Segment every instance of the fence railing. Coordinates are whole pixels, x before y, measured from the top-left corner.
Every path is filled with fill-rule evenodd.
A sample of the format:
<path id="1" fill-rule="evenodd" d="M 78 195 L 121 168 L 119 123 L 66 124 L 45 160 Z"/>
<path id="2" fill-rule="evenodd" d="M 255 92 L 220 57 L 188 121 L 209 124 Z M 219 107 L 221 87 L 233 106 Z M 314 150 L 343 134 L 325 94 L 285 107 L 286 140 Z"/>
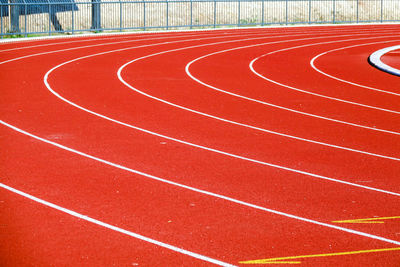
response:
<path id="1" fill-rule="evenodd" d="M 79 32 L 118 31 L 132 30 L 204 28 L 226 26 L 243 26 L 285 24 L 345 23 L 392 22 L 400 21 L 400 0 L 140 0 L 127 1 L 123 0 L 0 0 L 0 31 L 1 38 L 18 35 L 26 36 L 36 34 L 75 33 Z"/>

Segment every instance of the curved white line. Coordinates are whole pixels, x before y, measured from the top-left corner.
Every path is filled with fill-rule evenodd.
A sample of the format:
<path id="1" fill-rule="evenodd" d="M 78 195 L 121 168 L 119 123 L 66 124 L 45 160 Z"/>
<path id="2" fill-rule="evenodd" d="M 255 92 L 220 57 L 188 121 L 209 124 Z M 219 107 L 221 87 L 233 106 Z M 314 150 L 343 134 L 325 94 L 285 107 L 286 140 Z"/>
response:
<path id="1" fill-rule="evenodd" d="M 147 130 L 106 116 L 85 108 L 63 97 L 52 89 L 48 81 L 48 78 L 51 73 L 58 68 L 72 62 L 82 59 L 105 54 L 113 52 L 111 51 L 104 52 L 79 58 L 65 62 L 54 67 L 46 73 L 43 80 L 48 90 L 54 95 L 58 98 L 67 103 L 81 110 L 101 118 L 123 126 L 131 128 L 152 135 L 167 139 L 176 142 L 198 148 L 231 157 L 279 169 L 316 178 L 330 181 L 348 185 L 365 189 L 397 196 L 400 196 L 400 193 L 393 192 L 376 188 L 366 186 L 353 183 L 332 178 L 299 170 L 286 167 L 253 159 L 233 154 L 219 150 L 203 146 L 178 139 Z M 123 82 L 130 88 L 134 90 L 133 87 L 121 80 Z M 204 117 L 205 116 L 213 118 L 213 116 L 204 113 Z M 120 79 L 122 79 L 119 71 L 118 75 Z M 194 112 L 202 115 L 202 113 Z M 218 120 L 227 121 L 222 119 Z M 165 100 L 161 100 L 162 102 Z M 241 124 L 235 123 L 239 125 Z"/>
<path id="2" fill-rule="evenodd" d="M 185 68 L 186 74 L 192 79 L 198 83 L 209 88 L 213 90 L 233 96 L 253 102 L 272 107 L 303 115 L 334 122 L 357 127 L 365 128 L 369 130 L 380 130 L 382 129 L 360 125 L 326 117 L 304 112 L 288 108 L 248 97 L 238 94 L 227 91 L 221 89 L 206 83 L 195 77 L 190 71 L 190 66 L 194 63 L 207 57 L 213 56 L 214 55 L 249 47 L 250 46 L 241 47 L 223 50 L 204 55 L 193 60 L 188 63 Z M 345 150 L 373 156 L 395 160 L 400 160 L 399 158 L 392 157 L 370 152 L 359 150 L 332 144 L 322 142 L 310 139 L 307 139 L 299 137 L 264 129 L 265 132 L 303 141 L 331 147 Z M 353 40 L 372 39 L 370 38 L 361 38 L 359 39 L 350 39 Z M 394 132 L 393 134 L 400 135 L 400 133 Z M 375 39 L 378 37 L 371 37 Z"/>
<path id="3" fill-rule="evenodd" d="M 254 63 L 260 59 L 269 56 L 267 55 L 275 54 L 281 52 L 309 46 L 332 43 L 330 42 L 324 42 L 322 43 L 317 43 L 291 47 L 274 51 L 263 55 L 256 58 L 251 61 L 250 66 L 251 71 L 259 77 L 267 81 L 289 89 L 307 94 L 312 95 L 323 98 L 340 102 L 353 105 L 358 106 L 365 108 L 377 110 L 390 113 L 396 114 L 400 114 L 400 111 L 397 111 L 378 107 L 364 104 L 351 101 L 325 95 L 312 92 L 298 88 L 285 84 L 279 82 L 271 79 L 261 74 L 254 69 Z M 371 127 L 371 129 L 377 129 L 372 127 Z M 397 39 L 392 41 L 398 41 Z M 394 37 L 393 35 L 389 37 Z M 391 40 L 387 42 L 392 42 Z"/>
<path id="4" fill-rule="evenodd" d="M 355 86 L 375 91 L 392 95 L 399 96 L 400 96 L 400 93 L 397 93 L 384 90 L 369 86 L 363 85 L 346 80 L 337 77 L 327 73 L 323 71 L 315 66 L 315 61 L 321 57 L 328 54 L 329 53 L 333 52 L 347 49 L 356 47 L 372 45 L 373 44 L 385 43 L 383 40 L 382 42 L 378 42 L 348 46 L 334 49 L 319 54 L 311 59 L 310 64 L 313 69 L 323 75 L 338 81 L 349 84 Z"/>
<path id="5" fill-rule="evenodd" d="M 288 168 L 281 166 L 259 161 L 239 156 L 210 148 L 205 147 L 194 144 L 173 138 L 143 129 L 137 127 L 129 124 L 118 121 L 103 115 L 99 114 L 87 109 L 80 106 L 64 98 L 54 91 L 51 88 L 47 81 L 49 73 L 55 69 L 73 61 L 98 55 L 106 54 L 119 51 L 137 48 L 138 47 L 129 47 L 131 48 L 126 48 L 109 51 L 96 54 L 75 59 L 61 64 L 55 67 L 47 73 L 44 78 L 44 82 L 49 90 L 56 96 L 62 100 L 76 107 L 77 108 L 107 120 L 141 131 L 154 135 L 178 142 L 207 150 L 226 155 L 261 164 L 289 171 L 291 171 L 310 176 L 331 181 L 345 184 L 363 188 L 369 190 L 371 190 L 393 195 L 400 196 L 400 194 L 397 193 L 356 184 L 327 177 L 310 173 Z M 53 51 L 50 53 L 57 52 L 58 51 Z M 209 45 L 205 44 L 201 46 Z M 46 53 L 40 53 L 41 55 Z M 261 39 L 259 38 L 253 38 L 256 39 Z"/>
<path id="6" fill-rule="evenodd" d="M 148 237 L 138 234 L 104 222 L 90 217 L 79 213 L 44 200 L 31 195 L 6 185 L 0 182 L 0 187 L 7 190 L 41 204 L 80 219 L 97 225 L 135 238 L 176 252 L 182 254 L 204 261 L 215 264 L 221 266 L 227 266 L 231 267 L 235 266 L 206 256 L 183 249 Z"/>
<path id="7" fill-rule="evenodd" d="M 400 76 L 400 70 L 392 67 L 386 64 L 381 61 L 381 57 L 385 54 L 391 51 L 398 49 L 400 49 L 400 45 L 398 45 L 396 46 L 388 47 L 377 51 L 371 54 L 369 59 L 372 64 L 379 69 L 394 75 Z"/>
<path id="8" fill-rule="evenodd" d="M 263 207 L 258 205 L 253 204 L 226 196 L 178 183 L 162 178 L 155 176 L 136 170 L 99 158 L 74 149 L 65 146 L 49 140 L 40 137 L 27 132 L 1 120 L 0 123 L 1 124 L 18 132 L 45 143 L 70 152 L 96 161 L 110 166 L 154 180 L 170 185 L 185 189 L 194 192 L 220 199 L 247 207 L 290 218 L 296 220 L 341 231 L 389 243 L 397 245 L 400 245 L 400 241 L 393 240 L 378 236 L 354 230 L 317 221 L 294 215 Z"/>
<path id="9" fill-rule="evenodd" d="M 118 50 L 114 50 L 81 57 L 65 62 L 54 67 L 45 74 L 43 81 L 50 92 L 63 101 L 79 109 L 96 116 L 115 123 L 140 131 L 176 142 L 194 147 L 228 156 L 247 161 L 287 171 L 309 176 L 321 179 L 344 184 L 365 189 L 398 196 L 400 196 L 400 193 L 398 193 L 357 184 L 336 179 L 316 174 L 286 167 L 253 159 L 229 153 L 215 149 L 195 144 L 157 133 L 123 122 L 119 121 L 85 108 L 73 102 L 66 99 L 52 89 L 48 81 L 49 75 L 55 70 L 67 64 L 83 59 L 100 55 L 111 53 Z M 201 115 L 237 125 L 244 126 L 243 124 L 215 117 L 214 116 L 196 111 L 170 103 L 171 106 L 175 106 Z M 118 70 L 118 76 L 121 81 L 131 89 L 140 93 L 141 94 L 165 103 L 169 103 L 169 102 L 154 97 L 146 94 L 138 90 L 125 82 L 121 76 L 121 72 L 124 66 L 131 63 L 128 62 Z M 207 45 L 206 43 L 201 46 Z M 256 129 L 262 129 L 254 127 Z"/>
<path id="10" fill-rule="evenodd" d="M 33 57 L 37 56 L 50 54 L 62 52 L 71 51 L 80 49 L 97 47 L 110 45 L 128 43 L 144 41 L 171 39 L 177 38 L 173 36 L 174 37 L 155 37 L 144 39 L 139 39 L 123 41 L 112 42 L 92 45 L 81 46 L 64 49 L 42 52 L 34 54 L 27 55 L 14 58 L 0 62 L 0 65 L 19 60 Z M 192 41 L 212 39 L 216 39 L 228 37 L 239 37 L 243 35 L 216 36 L 214 37 L 209 37 L 199 38 L 198 35 L 193 34 L 188 37 L 196 36 L 197 38 L 181 40 L 174 41 L 164 42 L 153 44 L 149 44 L 140 46 L 140 48 L 144 47 L 175 43 Z M 269 36 L 267 37 L 258 37 L 261 38 L 273 38 Z M 125 49 L 133 49 L 129 47 Z M 185 36 L 177 36 L 180 37 L 187 37 Z M 257 35 L 263 35 L 261 34 L 254 34 Z M 278 37 L 277 35 L 272 37 Z"/>

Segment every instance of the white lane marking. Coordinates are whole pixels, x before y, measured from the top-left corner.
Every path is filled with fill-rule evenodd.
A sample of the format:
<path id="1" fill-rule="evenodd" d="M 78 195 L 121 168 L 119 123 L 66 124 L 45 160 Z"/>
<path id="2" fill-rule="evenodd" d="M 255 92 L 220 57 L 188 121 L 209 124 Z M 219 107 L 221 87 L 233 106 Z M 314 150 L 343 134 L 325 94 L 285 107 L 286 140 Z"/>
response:
<path id="1" fill-rule="evenodd" d="M 213 152 L 227 156 L 251 162 L 271 167 L 312 177 L 348 185 L 369 190 L 387 194 L 396 196 L 400 196 L 400 193 L 393 192 L 385 190 L 362 185 L 357 184 L 312 173 L 290 168 L 278 165 L 257 160 L 245 157 L 200 145 L 192 143 L 175 138 L 164 135 L 148 130 L 126 123 L 120 121 L 95 112 L 91 110 L 85 108 L 63 97 L 52 89 L 48 81 L 48 78 L 52 71 L 62 66 L 63 65 L 58 65 L 47 72 L 44 77 L 44 82 L 49 91 L 53 94 L 58 98 L 67 103 L 81 110 L 101 118 L 123 126 L 137 130 L 143 132 L 179 143 L 190 146 Z M 67 64 L 68 62 L 62 63 Z"/>
<path id="2" fill-rule="evenodd" d="M 48 78 L 51 73 L 58 68 L 64 65 L 77 60 L 89 57 L 94 55 L 91 55 L 83 57 L 74 59 L 75 60 L 68 61 L 54 67 L 46 73 L 43 80 L 45 85 L 50 92 L 58 98 L 67 103 L 81 110 L 101 118 L 123 126 L 131 128 L 139 131 L 183 144 L 220 154 L 231 157 L 267 166 L 312 177 L 348 185 L 369 190 L 387 194 L 391 195 L 400 196 L 400 193 L 393 192 L 385 190 L 362 185 L 357 184 L 312 173 L 307 172 L 286 167 L 253 159 L 233 154 L 215 149 L 203 146 L 178 139 L 157 133 L 126 123 L 117 120 L 95 112 L 91 110 L 85 108 L 63 97 L 58 93 L 52 89 L 48 81 Z M 99 53 L 101 54 L 105 54 L 109 52 Z M 130 88 L 132 86 L 126 85 Z M 219 120 L 227 121 L 223 119 Z M 213 116 L 209 115 L 204 115 L 207 116 Z M 120 72 L 119 75 L 120 78 Z"/>
<path id="3" fill-rule="evenodd" d="M 122 51 L 119 49 L 117 50 L 109 51 L 79 58 L 75 59 L 71 61 L 65 62 L 57 66 L 51 70 L 46 74 L 44 78 L 44 82 L 48 89 L 56 96 L 62 100 L 82 110 L 102 118 L 113 122 L 122 125 L 157 136 L 161 137 L 195 147 L 237 158 L 257 163 L 264 165 L 302 174 L 314 177 L 331 181 L 345 184 L 365 189 L 398 196 L 400 196 L 400 194 L 393 192 L 385 190 L 370 187 L 356 184 L 340 180 L 319 175 L 306 172 L 285 167 L 252 159 L 239 156 L 214 149 L 194 144 L 173 138 L 166 136 L 153 132 L 125 123 L 121 122 L 105 116 L 84 108 L 64 98 L 57 93 L 53 90 L 51 88 L 47 80 L 50 72 L 59 67 L 68 63 L 75 61 L 79 59 L 85 58 L 96 55 L 100 55 L 118 51 Z M 131 48 L 125 48 L 121 50 L 132 49 L 136 47 Z M 258 37 L 253 39 L 259 39 Z"/>
<path id="4" fill-rule="evenodd" d="M 312 173 L 294 169 L 245 157 L 229 153 L 215 149 L 195 144 L 160 134 L 125 123 L 95 112 L 78 105 L 66 99 L 52 89 L 48 81 L 48 77 L 53 71 L 62 66 L 75 61 L 86 58 L 106 54 L 113 51 L 108 51 L 74 59 L 63 63 L 54 67 L 45 74 L 44 78 L 44 82 L 49 91 L 57 97 L 67 103 L 75 107 L 91 114 L 113 122 L 121 125 L 153 135 L 191 146 L 199 148 L 217 153 L 236 158 L 283 170 L 297 173 L 321 179 L 353 186 L 365 189 L 398 196 L 400 196 L 400 194 L 398 193 L 357 184 Z M 195 113 L 237 125 L 244 126 L 244 125 L 239 123 L 230 121 L 186 108 L 170 103 L 170 104 Z M 136 91 L 136 89 L 124 81 L 121 76 L 121 72 L 124 66 L 122 66 L 118 71 L 118 76 L 121 81 L 131 89 Z M 164 100 L 159 99 L 139 91 L 140 93 L 165 103 L 169 103 Z"/>
<path id="5" fill-rule="evenodd" d="M 372 45 L 375 44 L 386 43 L 388 42 L 374 42 L 372 43 L 360 44 L 333 49 L 319 54 L 311 59 L 310 64 L 312 68 L 323 75 L 328 77 L 339 81 L 345 83 L 355 86 L 375 91 L 379 92 L 393 95 L 398 96 L 400 96 L 400 93 L 397 93 L 384 90 L 368 86 L 363 85 L 346 80 L 337 77 L 327 73 L 323 71 L 315 66 L 315 61 L 321 57 L 330 53 L 351 48 L 355 48 L 356 47 Z"/>
<path id="6" fill-rule="evenodd" d="M 250 69 L 259 77 L 265 80 L 278 85 L 292 90 L 319 97 L 344 103 L 370 109 L 391 113 L 398 115 L 400 114 L 400 111 L 397 111 L 378 107 L 364 104 L 329 96 L 312 92 L 295 87 L 285 84 L 279 82 L 271 79 L 261 74 L 254 69 L 254 63 L 262 58 L 266 57 L 270 55 L 290 50 L 306 47 L 324 44 L 329 44 L 334 42 L 324 42 L 320 43 L 317 43 L 305 45 L 291 47 L 274 51 L 260 56 L 251 61 L 250 65 Z M 399 35 L 392 35 L 393 38 Z M 372 126 L 371 129 L 375 129 Z M 393 41 L 398 41 L 397 39 Z"/>
<path id="7" fill-rule="evenodd" d="M 32 48 L 44 47 L 49 46 L 53 46 L 65 44 L 76 43 L 81 43 L 95 41 L 109 40 L 111 38 L 92 38 L 88 39 L 76 40 L 71 41 L 71 40 L 59 42 L 52 43 L 48 43 L 36 45 L 24 46 L 6 49 L 0 50 L 0 53 L 5 52 L 13 51 L 18 50 L 22 50 Z M 124 36 L 123 38 L 119 38 L 117 39 L 122 39 L 131 38 L 130 36 Z M 28 41 L 30 41 L 30 39 L 25 40 Z"/>
<path id="8" fill-rule="evenodd" d="M 138 39 L 123 41 L 112 42 L 99 44 L 82 46 L 69 48 L 65 49 L 50 51 L 37 53 L 10 59 L 0 62 L 0 65 L 19 60 L 33 57 L 38 56 L 56 53 L 77 50 L 86 48 L 90 48 L 110 45 L 119 44 L 130 43 L 135 42 L 146 41 L 170 39 L 177 38 L 174 36 L 170 37 L 155 37 L 144 39 Z M 154 44 L 150 44 L 139 46 L 144 47 L 175 43 L 192 41 L 222 38 L 227 37 L 235 37 L 243 35 L 238 35 L 220 36 L 210 37 L 198 38 L 198 35 L 193 34 L 188 37 L 197 36 L 197 38 L 180 40 L 175 41 L 163 42 Z M 121 49 L 115 51 L 122 51 L 126 49 L 134 49 L 131 47 Z M 188 36 L 178 36 L 178 38 L 182 38 Z M 254 34 L 257 35 L 262 35 L 260 34 Z"/>
<path id="9" fill-rule="evenodd" d="M 36 197 L 6 185 L 0 182 L 0 187 L 7 190 L 41 204 L 72 216 L 83 220 L 97 225 L 132 237 L 141 240 L 173 251 L 182 254 L 204 261 L 215 264 L 221 266 L 231 267 L 236 266 L 206 256 L 183 249 L 148 237 L 138 234 L 104 222 L 90 217 L 60 206 Z"/>
<path id="10" fill-rule="evenodd" d="M 199 33 L 195 33 L 193 34 L 171 35 L 159 37 L 154 37 L 148 38 L 114 42 L 76 47 L 65 49 L 44 52 L 23 56 L 0 62 L 0 65 L 3 64 L 27 58 L 43 55 L 55 53 L 75 50 L 94 47 L 125 43 L 134 42 L 153 40 L 164 39 L 170 39 L 184 37 L 190 37 L 194 36 L 199 37 Z M 331 31 L 313 31 L 311 34 L 307 31 L 297 31 L 295 32 L 289 31 L 290 35 L 278 35 L 282 33 L 271 33 L 263 31 L 262 33 L 252 31 L 252 33 L 247 33 L 255 36 L 260 35 L 269 35 L 264 38 L 285 37 L 289 37 L 294 35 L 297 36 L 301 36 L 315 34 L 324 34 L 326 33 L 331 34 Z M 208 36 L 200 39 L 198 38 L 187 40 L 180 40 L 183 42 L 188 41 L 208 39 L 229 37 L 243 36 L 243 34 L 238 35 L 235 31 L 234 34 L 230 34 L 231 31 L 226 31 L 226 35 L 222 36 L 219 35 L 215 37 L 211 38 L 209 36 L 215 33 L 212 31 L 202 33 L 202 35 Z M 166 44 L 169 42 L 159 43 L 160 44 Z M 349 29 L 344 32 L 350 31 Z M 370 31 L 374 33 L 374 30 Z M 151 45 L 157 45 L 156 43 Z M 108 37 L 104 39 L 109 39 Z"/>
<path id="11" fill-rule="evenodd" d="M 187 145 L 199 148 L 232 157 L 251 162 L 288 171 L 321 179 L 348 185 L 365 189 L 398 196 L 400 196 L 400 194 L 393 192 L 376 188 L 361 185 L 312 173 L 290 168 L 249 158 L 244 157 L 215 149 L 195 144 L 160 134 L 125 123 L 95 112 L 78 105 L 66 99 L 52 89 L 48 81 L 49 75 L 55 70 L 67 64 L 83 59 L 91 57 L 110 53 L 115 51 L 107 51 L 105 52 L 89 55 L 71 60 L 58 65 L 49 70 L 45 75 L 43 80 L 45 85 L 50 92 L 63 101 L 75 107 L 91 114 L 110 121 L 130 128 L 177 142 Z M 185 110 L 222 121 L 234 124 L 236 125 L 248 127 L 243 124 L 227 120 L 186 108 L 170 103 L 171 105 L 179 107 Z M 136 89 L 124 81 L 121 76 L 121 72 L 124 66 L 132 62 L 128 62 L 118 70 L 118 76 L 121 81 L 131 89 L 136 91 Z M 140 93 L 165 103 L 169 103 L 164 100 L 159 99 L 139 91 Z M 254 129 L 258 129 L 261 131 L 264 129 L 254 127 Z M 187 47 L 175 49 L 176 50 L 180 50 Z M 204 44 L 200 46 L 211 45 L 209 44 Z M 217 42 L 221 44 L 225 42 Z"/>
<path id="12" fill-rule="evenodd" d="M 393 240 L 379 236 L 366 233 L 326 223 L 282 212 L 246 202 L 223 195 L 211 192 L 186 185 L 175 182 L 149 174 L 123 166 L 85 153 L 60 144 L 40 137 L 25 131 L 1 120 L 0 119 L 0 124 L 12 129 L 20 133 L 45 143 L 70 152 L 93 160 L 125 171 L 139 175 L 144 177 L 191 191 L 220 199 L 258 210 L 282 216 L 296 220 L 312 224 L 329 228 L 356 235 L 397 245 L 400 245 L 400 241 Z"/>
<path id="13" fill-rule="evenodd" d="M 377 51 L 371 54 L 369 58 L 371 63 L 379 69 L 385 71 L 394 75 L 400 76 L 400 70 L 392 67 L 386 64 L 381 61 L 381 57 L 385 54 L 391 51 L 395 50 L 400 49 L 400 45 L 395 45 L 397 46 L 388 47 Z"/>
<path id="14" fill-rule="evenodd" d="M 111 38 L 115 38 L 122 39 L 142 37 L 148 37 L 145 35 L 158 34 L 164 31 L 158 31 L 150 32 L 146 32 L 116 33 L 109 33 L 105 36 L 101 34 L 99 39 L 99 35 L 86 35 L 62 36 L 57 38 L 63 39 L 63 37 L 67 39 L 78 38 L 81 40 L 73 40 L 64 41 L 53 43 L 48 43 L 36 45 L 24 46 L 6 49 L 0 50 L 0 52 L 6 52 L 25 49 L 42 47 L 47 46 L 52 46 L 56 45 L 74 43 L 107 40 Z M 234 31 L 228 29 L 212 29 L 220 32 L 217 33 L 222 33 L 226 34 Z M 289 29 L 286 33 L 290 32 L 293 33 L 304 32 L 304 29 Z M 251 34 L 255 32 L 255 31 L 248 28 L 247 31 L 239 31 L 243 34 Z M 42 39 L 31 38 L 23 39 L 24 41 L 29 42 L 41 40 Z M 181 37 L 188 36 L 191 31 L 176 32 L 178 33 L 182 33 Z M 396 30 L 393 28 L 384 28 L 379 32 L 384 32 Z M 346 30 L 335 31 L 338 32 L 343 32 L 354 31 L 350 29 L 344 29 Z M 202 35 L 215 34 L 211 31 L 202 33 Z M 367 29 L 364 28 L 359 31 L 371 31 L 371 29 Z M 50 39 L 55 39 L 46 37 L 43 41 Z M 314 32 L 319 33 L 324 32 L 315 30 Z M 269 32 L 267 33 L 275 34 L 275 32 Z M 179 36 L 179 34 L 175 34 L 174 37 Z M 328 33 L 332 31 L 330 31 L 323 31 Z M 166 31 L 168 32 L 163 33 L 170 33 L 170 31 Z M 5 44 L 13 43 L 9 42 Z M 198 33 L 195 34 L 197 37 Z M 197 31 L 196 29 L 192 31 Z"/>
<path id="15" fill-rule="evenodd" d="M 230 95 L 250 101 L 280 109 L 295 113 L 316 118 L 330 121 L 347 125 L 358 127 L 365 128 L 369 130 L 373 129 L 374 130 L 378 128 L 374 128 L 347 122 L 313 114 L 300 111 L 288 108 L 248 97 L 227 91 L 221 89 L 206 83 L 195 77 L 190 71 L 190 66 L 194 63 L 207 57 L 213 56 L 214 55 L 250 47 L 248 46 L 241 47 L 223 50 L 208 54 L 204 55 L 193 60 L 188 63 L 185 68 L 186 73 L 190 78 L 199 83 L 211 89 Z M 269 130 L 264 129 L 265 132 L 299 140 L 317 144 L 331 147 L 345 150 L 378 157 L 399 161 L 399 158 L 387 156 L 375 153 L 354 149 L 337 145 L 330 144 L 314 140 L 299 137 L 281 133 Z M 379 37 L 370 37 L 368 38 L 362 38 L 346 40 L 344 41 L 362 40 L 374 38 L 373 39 L 381 38 Z M 400 133 L 394 133 L 396 134 L 400 134 Z"/>

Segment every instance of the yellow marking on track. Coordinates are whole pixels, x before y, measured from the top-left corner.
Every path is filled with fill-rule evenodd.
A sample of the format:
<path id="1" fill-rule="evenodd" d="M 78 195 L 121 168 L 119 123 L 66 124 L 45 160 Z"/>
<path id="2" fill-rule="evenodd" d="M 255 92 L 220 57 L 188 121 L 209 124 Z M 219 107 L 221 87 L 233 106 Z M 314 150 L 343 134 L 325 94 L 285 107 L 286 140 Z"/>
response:
<path id="1" fill-rule="evenodd" d="M 243 264 L 299 264 L 302 262 L 300 261 L 291 261 L 293 260 L 312 258 L 324 257 L 337 256 L 352 255 L 356 254 L 375 253 L 381 252 L 396 251 L 400 251 L 400 246 L 395 248 L 377 249 L 367 250 L 351 251 L 347 252 L 329 253 L 323 254 L 305 255 L 299 256 L 281 257 L 277 258 L 261 259 L 257 260 L 241 261 L 238 263 Z"/>
<path id="2" fill-rule="evenodd" d="M 359 223 L 370 224 L 374 224 L 378 223 L 381 224 L 385 223 L 384 220 L 387 220 L 400 219 L 400 216 L 394 216 L 392 217 L 378 217 L 374 218 L 358 219 L 347 220 L 333 221 L 333 223 Z"/>

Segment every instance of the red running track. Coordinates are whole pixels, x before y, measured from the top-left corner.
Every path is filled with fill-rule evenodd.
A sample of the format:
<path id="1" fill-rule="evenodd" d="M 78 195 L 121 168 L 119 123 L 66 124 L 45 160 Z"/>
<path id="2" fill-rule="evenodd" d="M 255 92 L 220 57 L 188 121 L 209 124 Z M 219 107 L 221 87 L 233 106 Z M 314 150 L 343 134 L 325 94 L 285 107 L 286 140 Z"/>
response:
<path id="1" fill-rule="evenodd" d="M 389 66 L 394 68 L 398 70 L 400 69 L 400 49 L 396 49 L 398 50 L 393 50 L 383 55 L 381 59 L 383 63 L 387 64 Z"/>
<path id="2" fill-rule="evenodd" d="M 400 260 L 400 183 L 398 176 L 400 169 L 400 97 L 399 78 L 379 71 L 368 64 L 367 59 L 373 51 L 400 43 L 399 25 L 375 25 L 264 28 L 115 35 L 26 41 L 0 44 L 0 68 L 2 87 L 0 102 L 1 172 L 0 190 L 1 264 L 7 266 L 46 266 L 50 265 L 121 266 L 237 266 L 283 264 L 301 264 L 307 266 L 397 266 Z"/>

